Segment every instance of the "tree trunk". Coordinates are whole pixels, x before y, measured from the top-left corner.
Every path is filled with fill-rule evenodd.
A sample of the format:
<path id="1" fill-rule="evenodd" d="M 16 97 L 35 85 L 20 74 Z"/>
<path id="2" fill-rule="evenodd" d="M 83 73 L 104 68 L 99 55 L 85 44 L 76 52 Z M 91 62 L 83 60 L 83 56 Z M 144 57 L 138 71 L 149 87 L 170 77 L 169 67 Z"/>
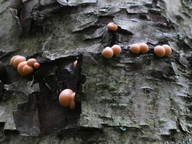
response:
<path id="1" fill-rule="evenodd" d="M 23 143 L 44 144 L 91 144 L 95 143 L 104 144 L 192 144 L 192 103 L 191 78 L 192 21 L 191 17 L 192 11 L 192 2 L 187 0 L 126 0 L 113 1 L 109 0 L 0 0 L 0 56 L 1 60 L 0 69 L 0 138 L 1 144 L 19 144 Z M 9 63 L 13 55 L 21 55 L 27 58 L 36 58 L 41 65 L 39 69 L 35 69 L 32 74 L 21 76 Z M 75 92 L 75 109 L 72 110 L 59 104 L 58 98 L 61 91 L 68 88 Z M 108 59 L 101 56 L 101 51 L 106 47 L 110 47 L 115 44 L 119 44 L 122 48 L 121 54 Z M 129 45 L 137 43 L 147 43 L 151 51 L 145 54 L 134 54 L 129 51 Z M 154 53 L 154 46 L 166 44 L 171 46 L 173 52 L 171 56 L 157 57 Z M 109 22 L 113 22 L 118 25 L 118 31 L 110 31 L 105 27 Z M 77 59 L 78 65 L 74 68 L 73 64 Z"/>

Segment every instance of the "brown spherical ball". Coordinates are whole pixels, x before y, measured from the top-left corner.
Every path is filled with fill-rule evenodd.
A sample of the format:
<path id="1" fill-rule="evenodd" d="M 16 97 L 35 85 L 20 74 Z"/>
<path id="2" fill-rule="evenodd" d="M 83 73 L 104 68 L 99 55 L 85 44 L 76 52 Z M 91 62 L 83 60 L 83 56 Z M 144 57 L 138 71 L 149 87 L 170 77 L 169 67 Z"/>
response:
<path id="1" fill-rule="evenodd" d="M 132 53 L 137 54 L 141 53 L 140 52 L 140 48 L 139 44 L 132 44 L 129 49 Z"/>
<path id="2" fill-rule="evenodd" d="M 14 58 L 13 63 L 13 65 L 16 69 L 19 64 L 20 63 L 27 60 L 26 59 L 24 56 L 16 56 L 18 57 Z"/>
<path id="3" fill-rule="evenodd" d="M 107 26 L 108 30 L 115 31 L 119 28 L 118 27 L 114 22 L 110 22 L 110 24 L 109 22 Z"/>
<path id="4" fill-rule="evenodd" d="M 140 52 L 143 53 L 147 53 L 149 50 L 149 48 L 147 44 L 146 43 L 143 43 L 139 44 L 140 48 Z"/>
<path id="5" fill-rule="evenodd" d="M 69 106 L 70 109 L 74 109 L 75 107 L 75 101 L 71 101 L 70 105 Z"/>
<path id="6" fill-rule="evenodd" d="M 121 47 L 118 45 L 114 45 L 110 48 L 113 50 L 114 55 L 117 55 L 121 53 Z"/>
<path id="7" fill-rule="evenodd" d="M 15 55 L 17 56 L 13 56 L 10 61 L 10 64 L 13 65 L 14 59 L 18 56 L 20 55 Z"/>
<path id="8" fill-rule="evenodd" d="M 77 68 L 78 61 L 76 60 L 73 65 L 74 65 L 74 68 Z"/>
<path id="9" fill-rule="evenodd" d="M 162 26 L 167 27 L 168 26 L 167 23 L 162 23 Z"/>
<path id="10" fill-rule="evenodd" d="M 35 62 L 36 64 L 37 60 L 33 58 L 31 58 L 27 60 L 27 65 L 32 66 L 34 65 Z"/>
<path id="11" fill-rule="evenodd" d="M 105 47 L 107 48 L 103 49 L 102 54 L 105 58 L 112 58 L 113 56 L 113 50 L 109 47 Z"/>
<path id="12" fill-rule="evenodd" d="M 28 62 L 24 61 L 20 63 L 19 64 L 17 67 L 17 71 L 20 73 L 18 74 L 25 75 L 23 72 L 23 67 L 28 64 L 26 63 Z"/>
<path id="13" fill-rule="evenodd" d="M 166 44 L 163 44 L 165 45 L 161 45 L 164 47 L 165 51 L 165 56 L 170 56 L 172 54 L 172 50 L 170 46 Z"/>
<path id="14" fill-rule="evenodd" d="M 38 62 L 35 62 L 33 66 L 33 67 L 37 69 L 38 67 L 39 69 L 40 65 Z"/>
<path id="15" fill-rule="evenodd" d="M 77 93 L 73 92 L 73 94 L 71 96 L 71 100 L 74 101 L 75 101 L 75 94 Z"/>
<path id="16" fill-rule="evenodd" d="M 154 52 L 158 57 L 162 57 L 165 56 L 165 48 L 162 46 L 159 45 L 154 48 Z"/>
<path id="17" fill-rule="evenodd" d="M 68 107 L 66 106 L 70 106 L 72 98 L 73 91 L 70 89 L 66 89 L 62 91 L 59 96 L 59 103 L 63 106 Z"/>
<path id="18" fill-rule="evenodd" d="M 28 65 L 24 65 L 23 69 L 22 70 L 23 74 L 26 75 L 27 75 L 33 72 L 33 67 Z"/>

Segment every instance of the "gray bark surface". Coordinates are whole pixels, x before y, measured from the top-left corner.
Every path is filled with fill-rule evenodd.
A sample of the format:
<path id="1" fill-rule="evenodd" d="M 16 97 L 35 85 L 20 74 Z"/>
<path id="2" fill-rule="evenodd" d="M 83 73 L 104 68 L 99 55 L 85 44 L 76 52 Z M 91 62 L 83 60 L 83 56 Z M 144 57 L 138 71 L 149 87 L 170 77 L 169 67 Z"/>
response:
<path id="1" fill-rule="evenodd" d="M 0 106 L 0 143 L 5 144 L 95 144 L 192 144 L 192 84 L 191 80 L 192 48 L 192 2 L 188 0 L 122 0 L 116 1 L 108 0 L 13 0 L 0 0 Z M 13 55 L 22 55 L 28 58 L 34 57 L 41 63 L 41 67 L 29 76 L 20 76 L 17 71 L 8 63 Z M 60 106 L 58 99 L 59 93 L 66 88 L 70 88 L 76 92 L 76 108 L 72 110 Z M 100 52 L 107 46 L 111 46 L 118 43 L 124 49 L 121 54 L 110 59 L 104 59 Z M 135 55 L 127 51 L 130 44 L 146 42 L 151 48 L 151 53 Z M 169 44 L 172 48 L 173 52 L 170 57 L 159 58 L 155 56 L 152 49 L 159 44 Z M 113 20 L 119 27 L 115 33 L 106 29 L 106 25 Z M 79 63 L 77 70 L 72 67 L 73 62 L 77 59 Z"/>

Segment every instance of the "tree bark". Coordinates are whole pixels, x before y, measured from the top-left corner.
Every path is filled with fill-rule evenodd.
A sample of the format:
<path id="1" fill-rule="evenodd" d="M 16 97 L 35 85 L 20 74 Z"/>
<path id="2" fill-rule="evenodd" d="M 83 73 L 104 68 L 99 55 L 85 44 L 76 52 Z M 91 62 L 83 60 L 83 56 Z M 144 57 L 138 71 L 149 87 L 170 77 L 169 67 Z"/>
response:
<path id="1" fill-rule="evenodd" d="M 192 21 L 191 17 L 192 11 L 192 3 L 187 0 L 132 0 L 128 1 L 122 0 L 117 1 L 107 0 L 7 0 L 1 0 L 0 11 L 0 81 L 0 142 L 4 144 L 18 144 L 22 143 L 45 144 L 49 143 L 60 144 L 91 144 L 95 143 L 106 144 L 192 144 L 192 103 L 191 78 Z M 34 58 L 42 65 L 30 75 L 24 76 L 19 75 L 16 69 L 8 63 L 13 55 L 24 55 L 27 59 Z M 74 110 L 60 106 L 58 99 L 59 93 L 66 88 L 72 89 L 76 94 L 75 98 L 76 106 Z M 122 53 L 109 59 L 104 58 L 101 54 L 102 49 L 118 43 L 122 48 Z M 171 46 L 173 52 L 171 56 L 159 58 L 154 53 L 154 46 L 166 44 Z M 129 46 L 135 43 L 148 43 L 150 50 L 147 54 L 134 54 L 129 51 Z M 110 31 L 105 26 L 110 22 L 118 24 L 118 31 Z M 77 68 L 73 67 L 73 62 L 77 60 L 78 64 Z"/>

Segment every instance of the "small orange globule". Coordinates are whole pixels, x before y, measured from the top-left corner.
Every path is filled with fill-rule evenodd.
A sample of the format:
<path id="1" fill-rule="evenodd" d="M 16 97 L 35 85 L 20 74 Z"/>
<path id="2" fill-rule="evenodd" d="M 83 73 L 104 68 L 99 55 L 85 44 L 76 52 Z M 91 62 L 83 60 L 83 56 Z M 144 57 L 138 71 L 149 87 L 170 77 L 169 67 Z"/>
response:
<path id="1" fill-rule="evenodd" d="M 139 44 L 134 44 L 130 45 L 130 46 L 129 50 L 133 53 L 135 54 L 139 54 L 140 52 L 140 48 Z"/>
<path id="2" fill-rule="evenodd" d="M 37 69 L 38 67 L 39 69 L 40 65 L 38 62 L 35 62 L 33 66 L 33 67 Z"/>
<path id="3" fill-rule="evenodd" d="M 113 54 L 116 55 L 120 54 L 122 50 L 120 46 L 116 44 L 112 46 L 111 49 L 113 50 Z"/>
<path id="4" fill-rule="evenodd" d="M 22 62 L 18 65 L 17 70 L 19 73 L 19 74 L 24 75 L 25 75 L 23 72 L 23 67 L 28 64 L 26 63 L 28 62 L 24 61 Z"/>
<path id="5" fill-rule="evenodd" d="M 75 103 L 74 98 L 73 92 L 74 93 L 71 89 L 66 89 L 62 91 L 59 96 L 59 102 L 62 106 L 67 107 L 69 106 L 70 108 L 71 102 L 73 102 L 74 101 Z M 72 107 L 74 107 L 73 105 Z"/>
<path id="6" fill-rule="evenodd" d="M 25 65 L 22 70 L 24 75 L 27 75 L 33 72 L 33 67 L 28 65 Z"/>
<path id="7" fill-rule="evenodd" d="M 110 24 L 109 22 L 107 26 L 108 30 L 115 31 L 119 28 L 118 27 L 114 22 L 110 22 Z"/>
<path id="8" fill-rule="evenodd" d="M 162 46 L 159 45 L 154 48 L 154 52 L 158 57 L 162 57 L 165 56 L 165 48 Z"/>
<path id="9" fill-rule="evenodd" d="M 70 105 L 69 106 L 70 109 L 74 109 L 75 107 L 75 101 L 71 101 Z"/>
<path id="10" fill-rule="evenodd" d="M 22 56 L 18 56 L 20 55 L 16 56 L 14 59 L 13 57 L 12 64 L 16 69 L 19 64 L 20 63 L 27 60 L 26 59 L 26 58 Z"/>
<path id="11" fill-rule="evenodd" d="M 140 48 L 140 52 L 143 53 L 147 53 L 149 50 L 149 48 L 147 44 L 145 43 L 141 43 L 139 44 Z"/>
<path id="12" fill-rule="evenodd" d="M 10 64 L 13 65 L 14 59 L 18 56 L 20 55 L 15 55 L 17 56 L 13 56 L 10 61 Z"/>
<path id="13" fill-rule="evenodd" d="M 109 47 L 105 47 L 107 48 L 103 49 L 102 54 L 105 58 L 112 58 L 113 56 L 113 50 Z"/>
<path id="14" fill-rule="evenodd" d="M 169 25 L 165 22 L 161 24 L 163 25 L 161 26 L 167 27 Z"/>
<path id="15" fill-rule="evenodd" d="M 162 45 L 163 48 L 164 46 L 165 52 L 165 56 L 170 56 L 172 54 L 172 50 L 170 46 L 166 44 Z"/>
<path id="16" fill-rule="evenodd" d="M 35 66 L 33 65 L 38 61 L 36 59 L 32 58 L 31 58 L 27 60 L 27 65 L 31 66 Z"/>
<path id="17" fill-rule="evenodd" d="M 24 56 L 16 55 L 17 56 L 13 56 L 10 61 L 10 64 L 16 68 L 18 69 L 16 70 L 20 73 L 19 74 L 23 75 L 27 75 L 33 72 L 34 68 L 33 70 L 33 66 L 35 68 L 39 68 L 40 66 L 40 65 L 35 58 L 31 58 L 26 61 L 26 58 Z"/>
<path id="18" fill-rule="evenodd" d="M 75 60 L 73 64 L 74 68 L 77 68 L 78 63 L 77 59 L 76 62 Z"/>

